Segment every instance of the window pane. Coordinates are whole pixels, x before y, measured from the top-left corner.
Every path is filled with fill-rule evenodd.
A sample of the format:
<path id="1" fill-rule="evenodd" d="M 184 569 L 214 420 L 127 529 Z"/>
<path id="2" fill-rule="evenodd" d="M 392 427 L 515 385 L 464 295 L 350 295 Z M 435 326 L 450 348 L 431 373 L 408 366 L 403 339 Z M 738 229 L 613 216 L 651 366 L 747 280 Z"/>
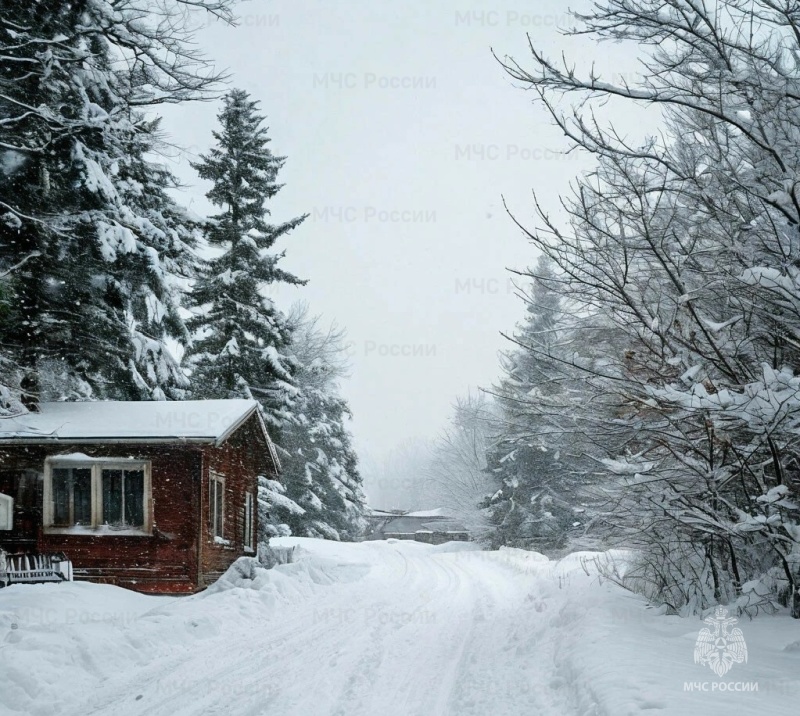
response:
<path id="1" fill-rule="evenodd" d="M 144 527 L 144 474 L 143 470 L 126 470 L 124 484 L 125 523 L 129 526 Z"/>
<path id="2" fill-rule="evenodd" d="M 79 525 L 90 525 L 92 520 L 91 503 L 91 468 L 76 468 L 72 470 L 73 484 L 74 524 Z"/>
<path id="3" fill-rule="evenodd" d="M 102 474 L 103 514 L 103 521 L 105 524 L 118 526 L 123 524 L 122 499 L 122 470 L 103 469 Z"/>
<path id="4" fill-rule="evenodd" d="M 224 503 L 224 491 L 222 483 L 216 481 L 216 515 L 215 535 L 223 538 L 223 525 Z"/>
<path id="5" fill-rule="evenodd" d="M 248 496 L 245 495 L 244 517 L 243 524 L 243 544 L 247 547 L 249 543 L 248 536 L 248 529 L 249 511 Z"/>
<path id="6" fill-rule="evenodd" d="M 69 470 L 62 468 L 54 468 L 52 472 L 53 526 L 68 526 L 70 517 L 69 512 Z"/>
<path id="7" fill-rule="evenodd" d="M 245 502 L 245 523 L 244 546 L 249 548 L 253 546 L 253 497 L 251 493 L 247 491 Z"/>
<path id="8" fill-rule="evenodd" d="M 215 529 L 216 491 L 216 480 L 212 477 L 209 481 L 209 508 L 208 512 L 209 518 L 209 529 L 213 537 L 215 533 Z"/>

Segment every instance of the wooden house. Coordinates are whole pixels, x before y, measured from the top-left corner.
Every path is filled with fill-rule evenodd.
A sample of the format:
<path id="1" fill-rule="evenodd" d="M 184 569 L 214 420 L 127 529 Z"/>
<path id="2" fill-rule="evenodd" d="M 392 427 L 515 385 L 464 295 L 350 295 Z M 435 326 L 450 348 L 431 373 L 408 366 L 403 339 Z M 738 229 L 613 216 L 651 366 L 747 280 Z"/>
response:
<path id="1" fill-rule="evenodd" d="M 374 509 L 367 513 L 366 517 L 370 526 L 364 539 L 371 540 L 394 539 L 421 541 L 432 544 L 439 544 L 450 541 L 470 541 L 470 536 L 466 528 L 452 515 L 442 508 L 430 510 L 411 512 L 397 510 L 389 511 Z"/>
<path id="2" fill-rule="evenodd" d="M 196 401 L 42 403 L 38 411 L 0 420 L 0 494 L 13 519 L 0 530 L 0 547 L 10 554 L 64 553 L 73 563 L 74 578 L 113 584 L 148 593 L 190 593 L 203 588 L 216 579 L 239 556 L 256 554 L 258 475 L 276 480 L 281 467 L 255 400 L 210 400 Z"/>

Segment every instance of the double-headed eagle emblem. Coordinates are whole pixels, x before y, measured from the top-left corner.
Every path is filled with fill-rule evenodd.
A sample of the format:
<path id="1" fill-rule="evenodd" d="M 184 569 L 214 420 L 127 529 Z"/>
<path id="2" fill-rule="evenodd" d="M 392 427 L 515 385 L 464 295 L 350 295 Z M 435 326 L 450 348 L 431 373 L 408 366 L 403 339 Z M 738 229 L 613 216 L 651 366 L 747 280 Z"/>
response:
<path id="1" fill-rule="evenodd" d="M 722 677 L 730 670 L 734 663 L 747 662 L 748 655 L 747 648 L 742 631 L 738 628 L 729 629 L 732 625 L 737 623 L 738 619 L 728 616 L 728 610 L 722 607 L 717 607 L 713 617 L 709 616 L 703 621 L 712 628 L 702 628 L 695 643 L 694 656 L 694 662 L 703 665 L 708 665 L 717 676 Z"/>

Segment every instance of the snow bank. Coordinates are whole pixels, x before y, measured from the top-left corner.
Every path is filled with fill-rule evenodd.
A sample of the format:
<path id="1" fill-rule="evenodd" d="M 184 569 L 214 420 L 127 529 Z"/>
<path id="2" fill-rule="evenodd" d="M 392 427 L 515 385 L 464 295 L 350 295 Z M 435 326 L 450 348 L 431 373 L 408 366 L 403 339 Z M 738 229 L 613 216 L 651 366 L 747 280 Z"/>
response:
<path id="1" fill-rule="evenodd" d="M 217 597 L 221 593 L 236 590 L 253 590 L 259 593 L 264 602 L 270 607 L 274 607 L 281 603 L 287 604 L 311 598 L 318 592 L 318 587 L 344 583 L 354 581 L 366 575 L 370 569 L 370 565 L 355 563 L 343 564 L 327 558 L 312 555 L 305 550 L 297 549 L 293 555 L 293 561 L 287 564 L 280 564 L 270 569 L 265 568 L 257 559 L 245 557 L 238 559 L 217 582 L 195 598 L 201 600 Z"/>
<path id="2" fill-rule="evenodd" d="M 463 541 L 452 541 L 430 546 L 430 552 L 435 553 L 473 552 L 479 551 L 483 551 L 482 547 L 481 547 L 475 543 Z"/>
<path id="3" fill-rule="evenodd" d="M 119 716 L 188 716 L 232 713 L 279 713 L 288 716 L 457 714 L 463 716 L 533 713 L 542 716 L 631 715 L 654 710 L 666 716 L 795 715 L 800 692 L 800 625 L 785 614 L 739 622 L 749 651 L 747 663 L 735 664 L 723 680 L 692 657 L 702 621 L 663 615 L 602 576 L 610 563 L 624 570 L 627 553 L 581 552 L 556 561 L 524 550 L 485 551 L 462 541 L 435 546 L 408 541 L 351 544 L 299 538 L 273 539 L 276 551 L 293 559 L 268 570 L 251 557 L 238 560 L 211 589 L 190 597 L 151 597 L 114 587 L 81 583 L 16 586 L 0 590 L 0 715 L 73 716 L 109 712 Z M 735 690 L 735 684 L 751 684 L 750 691 Z M 718 683 L 733 684 L 730 690 L 713 689 Z"/>

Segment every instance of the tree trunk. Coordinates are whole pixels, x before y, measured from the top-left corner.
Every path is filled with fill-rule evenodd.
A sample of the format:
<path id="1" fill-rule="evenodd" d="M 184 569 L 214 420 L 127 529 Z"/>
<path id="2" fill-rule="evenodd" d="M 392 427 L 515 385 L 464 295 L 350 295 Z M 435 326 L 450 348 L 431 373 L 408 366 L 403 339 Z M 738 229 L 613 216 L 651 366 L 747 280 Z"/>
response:
<path id="1" fill-rule="evenodd" d="M 21 396 L 21 401 L 27 410 L 31 412 L 39 412 L 40 385 L 38 372 L 35 366 L 28 366 L 24 376 L 21 382 L 22 395 Z"/>

